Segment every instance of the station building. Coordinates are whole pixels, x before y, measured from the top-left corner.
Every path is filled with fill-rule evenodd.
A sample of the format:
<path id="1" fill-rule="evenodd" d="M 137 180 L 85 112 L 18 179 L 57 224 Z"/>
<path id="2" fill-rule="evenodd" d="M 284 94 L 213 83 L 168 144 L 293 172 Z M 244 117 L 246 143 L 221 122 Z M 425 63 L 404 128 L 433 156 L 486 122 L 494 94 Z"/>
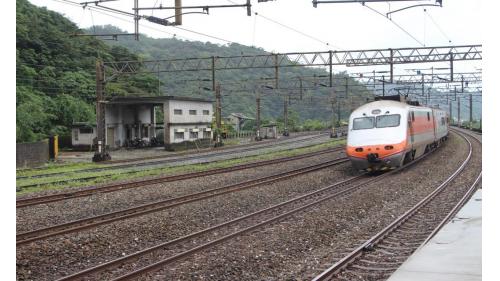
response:
<path id="1" fill-rule="evenodd" d="M 212 133 L 211 126 L 213 111 L 212 101 L 197 98 L 168 96 L 157 96 L 155 97 L 116 97 L 105 102 L 106 145 L 111 149 L 130 146 L 133 140 L 139 139 L 148 144 L 155 140 L 163 143 L 166 149 L 171 150 L 182 143 L 196 141 L 206 143 L 212 139 Z M 96 136 L 96 130 L 95 125 L 80 123 L 75 123 L 72 129 L 72 144 L 74 148 L 93 147 Z M 163 120 L 156 120 L 157 111 L 163 111 Z"/>

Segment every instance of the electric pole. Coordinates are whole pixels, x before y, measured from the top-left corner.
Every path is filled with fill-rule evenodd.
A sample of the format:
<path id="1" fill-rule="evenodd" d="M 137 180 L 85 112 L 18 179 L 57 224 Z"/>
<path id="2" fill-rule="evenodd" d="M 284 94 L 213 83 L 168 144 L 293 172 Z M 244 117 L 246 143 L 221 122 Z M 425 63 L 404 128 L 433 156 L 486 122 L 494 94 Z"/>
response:
<path id="1" fill-rule="evenodd" d="M 460 107 L 460 97 L 458 97 L 457 100 L 458 117 L 458 127 L 460 127 L 461 123 L 461 116 L 460 112 L 461 114 Z"/>
<path id="2" fill-rule="evenodd" d="M 257 141 L 261 141 L 262 139 L 260 136 L 260 89 L 256 89 L 256 135 L 255 140 Z"/>
<path id="3" fill-rule="evenodd" d="M 285 94 L 284 99 L 284 129 L 283 136 L 289 136 L 288 125 L 288 103 L 290 99 L 290 97 L 288 94 L 288 99 L 287 101 L 287 97 Z"/>
<path id="4" fill-rule="evenodd" d="M 223 145 L 221 138 L 221 127 L 222 129 L 221 122 L 221 90 L 220 83 L 217 83 L 215 87 L 216 107 L 216 140 L 215 147 L 219 147 Z"/>
<path id="5" fill-rule="evenodd" d="M 97 137 L 97 148 L 92 160 L 95 162 L 110 160 L 111 156 L 107 153 L 106 149 L 106 145 L 105 130 L 106 132 L 105 123 L 105 114 L 104 93 L 103 95 L 104 87 L 104 67 L 102 61 L 99 59 L 97 59 L 96 64 L 96 115 L 97 123 L 96 121 Z"/>
<path id="6" fill-rule="evenodd" d="M 469 94 L 469 129 L 472 129 L 473 117 L 473 107 L 472 98 L 472 94 Z"/>
<path id="7" fill-rule="evenodd" d="M 452 104 L 453 104 L 450 100 L 449 105 L 449 120 L 451 121 L 448 121 L 452 124 L 453 123 L 452 112 Z"/>

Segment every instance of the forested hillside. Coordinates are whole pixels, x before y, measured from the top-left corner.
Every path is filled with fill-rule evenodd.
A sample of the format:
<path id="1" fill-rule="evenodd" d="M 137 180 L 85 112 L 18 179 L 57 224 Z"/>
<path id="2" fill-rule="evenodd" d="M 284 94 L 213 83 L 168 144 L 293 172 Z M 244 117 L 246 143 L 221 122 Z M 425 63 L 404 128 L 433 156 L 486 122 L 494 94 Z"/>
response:
<path id="1" fill-rule="evenodd" d="M 118 41 L 105 41 L 112 46 L 123 46 L 136 53 L 145 60 L 221 56 L 258 55 L 266 53 L 263 49 L 245 46 L 240 44 L 220 45 L 209 43 L 187 41 L 176 39 L 157 39 L 141 35 L 140 41 L 136 41 L 130 36 L 120 37 Z M 248 69 L 244 70 L 231 70 L 217 71 L 216 80 L 222 82 L 223 104 L 223 117 L 233 112 L 241 112 L 251 116 L 255 116 L 256 107 L 255 96 L 252 91 L 237 91 L 242 88 L 241 83 L 233 83 L 239 81 L 254 80 L 264 77 L 274 77 L 274 69 Z M 162 84 L 161 90 L 162 94 L 197 96 L 213 99 L 213 93 L 202 88 L 211 88 L 211 81 L 197 81 L 211 78 L 210 72 L 182 72 L 178 74 L 170 73 L 159 73 Z M 290 106 L 290 110 L 297 112 L 301 122 L 310 119 L 317 119 L 323 121 L 330 121 L 332 116 L 331 105 L 327 102 L 331 94 L 325 87 L 319 86 L 317 88 L 304 91 L 303 99 L 294 101 Z M 267 94 L 262 96 L 261 112 L 264 119 L 276 119 L 283 115 L 283 98 L 267 90 Z M 280 69 L 280 79 L 300 76 L 305 77 L 321 76 L 328 75 L 325 70 L 302 67 Z M 126 33 L 115 26 L 97 26 L 87 30 L 88 33 L 102 34 L 121 33 Z M 349 96 L 365 97 L 372 95 L 362 87 L 352 87 L 349 91 Z M 344 74 L 338 74 L 334 76 L 341 79 L 335 80 L 337 85 L 345 85 Z M 342 107 L 342 118 L 347 118 L 349 107 L 346 102 Z M 349 85 L 360 85 L 355 80 L 349 79 Z M 358 98 L 357 101 L 366 100 L 363 98 Z M 181 82 L 187 80 L 192 81 Z"/>
<path id="2" fill-rule="evenodd" d="M 21 142 L 32 141 L 44 138 L 51 134 L 67 135 L 72 123 L 86 121 L 95 123 L 95 63 L 98 58 L 107 61 L 153 59 L 261 54 L 265 52 L 261 49 L 235 44 L 224 46 L 209 43 L 185 41 L 176 39 L 154 39 L 142 35 L 139 43 L 128 37 L 120 37 L 118 41 L 104 41 L 91 37 L 75 37 L 70 35 L 77 33 L 85 33 L 72 22 L 60 14 L 32 5 L 26 0 L 16 0 L 16 44 L 16 141 Z M 105 91 L 106 98 L 117 95 L 175 95 L 203 97 L 214 100 L 213 93 L 206 89 L 211 88 L 211 82 L 197 80 L 210 79 L 210 73 L 193 72 L 177 74 L 160 73 L 160 90 L 157 74 L 139 75 L 120 77 L 106 84 Z M 330 94 L 326 88 L 318 87 L 318 89 L 305 91 L 302 100 L 294 100 L 289 107 L 301 121 L 308 119 L 331 120 L 331 106 L 327 101 Z M 222 84 L 223 104 L 223 117 L 233 112 L 241 112 L 254 117 L 256 109 L 254 93 L 250 91 L 234 91 L 242 87 L 234 84 Z M 283 98 L 272 92 L 262 95 L 262 119 L 274 120 L 283 115 Z M 237 71 L 218 71 L 217 81 L 237 81 L 274 76 L 272 69 Z M 280 77 L 287 77 L 325 75 L 326 71 L 300 67 L 280 70 Z M 115 27 L 108 26 L 92 28 L 92 32 L 122 32 Z M 367 91 L 363 91 L 358 87 L 349 91 L 349 95 L 369 95 Z M 347 114 L 347 106 L 343 111 L 344 119 Z M 353 79 L 348 84 L 358 84 Z"/>
<path id="3" fill-rule="evenodd" d="M 102 41 L 89 37 L 72 37 L 68 35 L 82 32 L 76 25 L 58 13 L 34 6 L 26 0 L 17 0 L 16 6 L 16 141 L 21 142 L 38 140 L 50 134 L 68 134 L 70 125 L 75 121 L 86 121 L 95 122 L 95 64 L 98 57 L 104 60 L 114 60 L 139 59 L 136 55 L 121 46 L 109 46 Z M 107 89 L 118 95 L 124 95 L 128 93 L 156 93 L 157 79 L 153 76 L 137 76 L 131 79 L 123 79 L 107 84 Z"/>

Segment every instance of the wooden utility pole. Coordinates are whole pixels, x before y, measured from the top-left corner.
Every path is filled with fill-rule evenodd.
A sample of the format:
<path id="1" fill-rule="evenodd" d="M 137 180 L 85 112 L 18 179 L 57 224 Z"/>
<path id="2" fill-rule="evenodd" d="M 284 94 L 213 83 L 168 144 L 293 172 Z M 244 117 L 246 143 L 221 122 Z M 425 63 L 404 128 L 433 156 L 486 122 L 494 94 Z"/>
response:
<path id="1" fill-rule="evenodd" d="M 449 105 L 449 121 L 452 125 L 453 122 L 452 105 L 453 104 L 450 100 Z"/>
<path id="2" fill-rule="evenodd" d="M 260 134 L 260 95 L 260 89 L 256 89 L 256 128 L 256 135 L 255 140 L 259 141 L 263 139 L 261 137 Z"/>
<path id="3" fill-rule="evenodd" d="M 215 147 L 218 147 L 223 145 L 221 137 L 221 131 L 222 127 L 221 120 L 221 90 L 220 83 L 217 83 L 215 87 L 216 108 L 216 116 L 215 114 L 216 120 L 216 140 Z"/>
<path id="4" fill-rule="evenodd" d="M 182 0 L 175 0 L 175 24 L 178 25 L 182 25 Z"/>
<path id="5" fill-rule="evenodd" d="M 469 128 L 472 129 L 473 115 L 473 109 L 472 94 L 469 94 Z"/>
<path id="6" fill-rule="evenodd" d="M 288 123 L 288 105 L 290 98 L 289 94 L 287 100 L 287 95 L 285 95 L 284 98 L 284 129 L 283 136 L 289 136 Z"/>
<path id="7" fill-rule="evenodd" d="M 105 115 L 104 94 L 104 67 L 102 62 L 99 58 L 96 62 L 96 118 L 97 140 L 97 148 L 94 155 L 92 160 L 95 162 L 110 160 L 111 158 L 109 154 L 106 150 L 106 141 L 105 135 L 106 131 L 105 124 Z"/>

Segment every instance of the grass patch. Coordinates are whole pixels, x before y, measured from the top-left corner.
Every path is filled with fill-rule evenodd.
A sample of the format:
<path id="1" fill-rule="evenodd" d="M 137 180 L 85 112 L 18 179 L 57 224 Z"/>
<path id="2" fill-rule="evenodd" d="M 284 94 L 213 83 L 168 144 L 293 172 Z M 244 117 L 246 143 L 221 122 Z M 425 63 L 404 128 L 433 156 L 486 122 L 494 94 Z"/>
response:
<path id="1" fill-rule="evenodd" d="M 72 171 L 77 172 L 81 169 L 85 169 L 105 167 L 107 165 L 92 163 L 58 163 L 50 162 L 43 167 L 39 169 L 24 169 L 16 170 L 16 177 L 25 176 L 32 176 L 49 173 L 71 172 Z"/>
<path id="2" fill-rule="evenodd" d="M 35 179 L 17 180 L 18 185 L 24 185 L 33 183 L 38 184 L 44 184 L 40 186 L 24 188 L 17 192 L 18 195 L 26 194 L 44 190 L 55 190 L 73 187 L 77 187 L 101 184 L 109 183 L 117 181 L 122 181 L 155 176 L 163 176 L 184 173 L 203 171 L 219 168 L 224 168 L 245 163 L 268 160 L 283 157 L 287 157 L 312 152 L 345 144 L 345 140 L 332 139 L 324 143 L 301 148 L 280 151 L 263 154 L 213 162 L 200 164 L 194 164 L 171 167 L 159 167 L 131 173 L 120 173 L 120 170 L 116 171 L 91 172 L 87 173 L 76 173 L 64 176 L 45 179 Z M 72 180 L 69 182 L 59 183 L 46 183 L 47 180 L 54 181 L 55 179 L 66 180 Z M 83 177 L 100 176 L 94 179 L 86 179 L 78 180 L 77 177 Z"/>

